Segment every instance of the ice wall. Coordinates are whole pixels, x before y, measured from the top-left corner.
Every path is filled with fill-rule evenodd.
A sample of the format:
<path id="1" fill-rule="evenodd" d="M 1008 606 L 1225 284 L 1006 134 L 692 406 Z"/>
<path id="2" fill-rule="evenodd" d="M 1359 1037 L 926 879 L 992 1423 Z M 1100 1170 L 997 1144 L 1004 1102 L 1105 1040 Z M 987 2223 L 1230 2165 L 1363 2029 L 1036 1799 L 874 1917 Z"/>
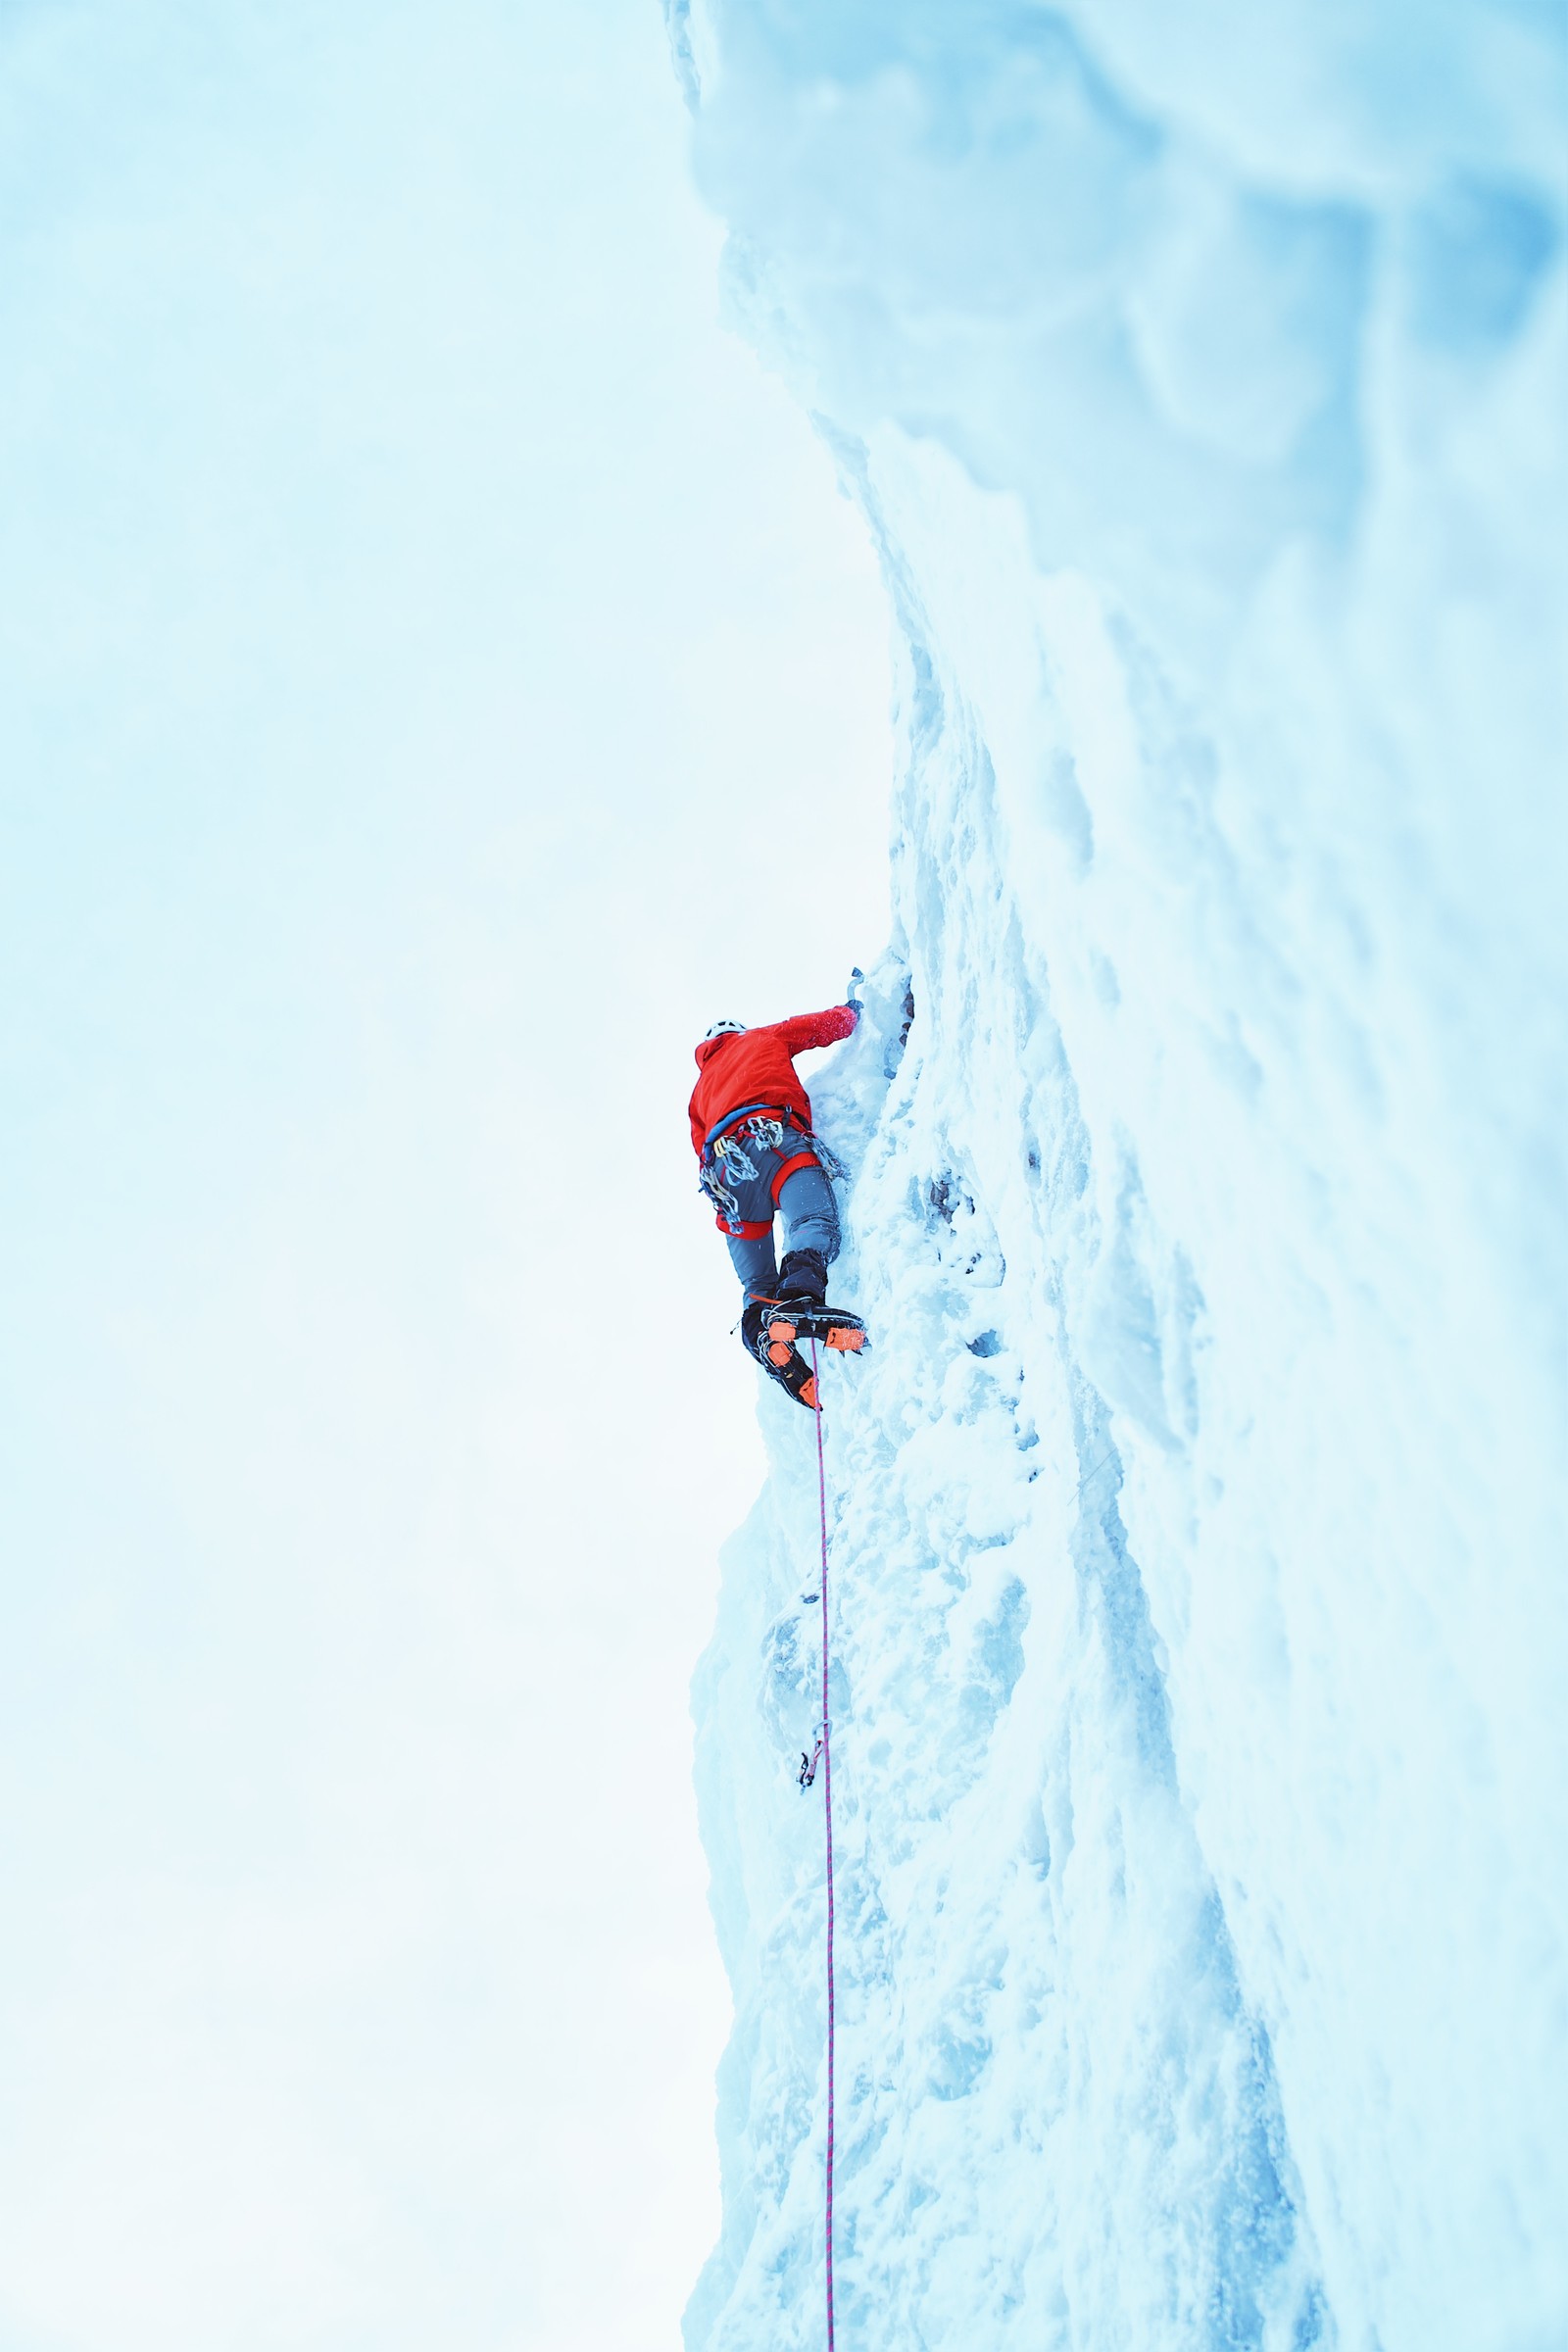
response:
<path id="1" fill-rule="evenodd" d="M 731 225 L 727 282 L 737 317 L 818 416 L 880 545 L 898 630 L 903 756 L 893 813 L 897 930 L 860 1033 L 812 1092 L 855 1175 L 843 1288 L 879 1333 L 870 1363 L 835 1374 L 828 1414 L 839 1708 L 841 2340 L 872 2352 L 1329 2345 L 1378 2352 L 1558 2352 L 1568 2338 L 1568 1932 L 1565 1738 L 1564 773 L 1565 43 L 1561 12 L 1534 6 L 1191 8 L 672 3 L 703 185 Z M 720 2085 L 725 2234 L 687 2315 L 693 2352 L 785 2352 L 820 2342 L 821 1822 L 790 1775 L 812 1719 L 814 1496 L 808 1424 L 766 1395 L 773 1481 L 727 1559 L 719 1626 L 697 1682 L 701 1798 L 738 2020 Z"/>

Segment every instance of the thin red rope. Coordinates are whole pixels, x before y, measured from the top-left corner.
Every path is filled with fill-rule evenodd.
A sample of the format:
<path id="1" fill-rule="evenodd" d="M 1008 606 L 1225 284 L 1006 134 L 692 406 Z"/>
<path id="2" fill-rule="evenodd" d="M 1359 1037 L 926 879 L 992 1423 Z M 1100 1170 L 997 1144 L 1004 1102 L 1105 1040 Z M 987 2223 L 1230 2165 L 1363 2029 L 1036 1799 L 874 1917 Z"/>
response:
<path id="1" fill-rule="evenodd" d="M 826 1858 L 827 1925 L 826 1939 L 827 2030 L 827 2116 L 825 2180 L 825 2254 L 827 2352 L 835 2351 L 833 2219 L 835 2117 L 835 2079 L 834 1880 L 829 1724 L 829 1619 L 828 1553 L 823 1439 L 816 1341 L 812 1338 L 811 1348 L 818 1466 L 821 1559 L 820 1596 L 822 1639 L 821 1729 Z"/>

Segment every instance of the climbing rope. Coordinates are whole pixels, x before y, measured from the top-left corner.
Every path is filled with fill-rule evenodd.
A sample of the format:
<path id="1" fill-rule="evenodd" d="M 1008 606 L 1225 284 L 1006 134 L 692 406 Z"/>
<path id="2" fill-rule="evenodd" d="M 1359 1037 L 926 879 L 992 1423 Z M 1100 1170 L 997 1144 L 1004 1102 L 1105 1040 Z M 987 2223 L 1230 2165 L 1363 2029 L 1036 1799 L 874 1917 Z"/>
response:
<path id="1" fill-rule="evenodd" d="M 822 1654 L 820 1744 L 824 1798 L 827 1910 L 826 1948 L 827 2026 L 827 2109 L 825 2179 L 825 2260 L 827 2347 L 835 2352 L 833 2224 L 835 2091 L 834 1873 L 829 1731 L 829 1613 L 828 1553 L 824 1456 L 817 1346 L 814 1338 L 810 1341 L 818 1464 L 821 1563 L 820 1592 Z"/>

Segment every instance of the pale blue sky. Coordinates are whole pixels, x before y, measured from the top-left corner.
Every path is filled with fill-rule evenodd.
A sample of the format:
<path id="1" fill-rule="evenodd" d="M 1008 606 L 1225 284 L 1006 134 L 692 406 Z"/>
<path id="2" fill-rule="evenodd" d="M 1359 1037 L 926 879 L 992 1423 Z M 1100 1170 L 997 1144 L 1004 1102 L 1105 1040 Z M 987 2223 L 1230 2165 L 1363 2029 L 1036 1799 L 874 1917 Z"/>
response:
<path id="1" fill-rule="evenodd" d="M 654 0 L 574 10 L 466 0 L 445 9 L 64 0 L 0 15 L 0 934 L 5 1099 L 0 1838 L 8 1915 L 0 1976 L 0 2346 L 6 2352 L 673 2351 L 680 2304 L 716 2226 L 710 2075 L 727 2024 L 688 1785 L 687 1677 L 711 1614 L 715 1548 L 760 1474 L 725 1260 L 696 1193 L 682 1125 L 693 1037 L 717 1014 L 763 1019 L 831 1000 L 885 935 L 886 613 L 863 533 L 803 417 L 715 320 L 718 231 L 689 192 L 684 119 Z M 802 842 L 824 880 L 820 901 L 798 892 Z"/>

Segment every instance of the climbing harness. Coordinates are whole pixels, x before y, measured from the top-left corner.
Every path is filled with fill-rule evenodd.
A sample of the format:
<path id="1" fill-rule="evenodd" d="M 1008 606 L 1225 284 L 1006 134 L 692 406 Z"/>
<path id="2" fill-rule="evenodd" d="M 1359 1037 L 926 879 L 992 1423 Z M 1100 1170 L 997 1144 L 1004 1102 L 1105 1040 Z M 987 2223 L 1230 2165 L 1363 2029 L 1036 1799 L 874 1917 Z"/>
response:
<path id="1" fill-rule="evenodd" d="M 730 1113 L 708 1135 L 699 1163 L 699 1186 L 714 1206 L 721 1227 L 732 1236 L 760 1236 L 770 1229 L 781 1184 L 799 1168 L 815 1162 L 832 1182 L 845 1182 L 849 1171 L 793 1106 L 778 1108 L 753 1102 Z M 754 1188 L 750 1200 L 742 1197 L 748 1187 Z"/>

